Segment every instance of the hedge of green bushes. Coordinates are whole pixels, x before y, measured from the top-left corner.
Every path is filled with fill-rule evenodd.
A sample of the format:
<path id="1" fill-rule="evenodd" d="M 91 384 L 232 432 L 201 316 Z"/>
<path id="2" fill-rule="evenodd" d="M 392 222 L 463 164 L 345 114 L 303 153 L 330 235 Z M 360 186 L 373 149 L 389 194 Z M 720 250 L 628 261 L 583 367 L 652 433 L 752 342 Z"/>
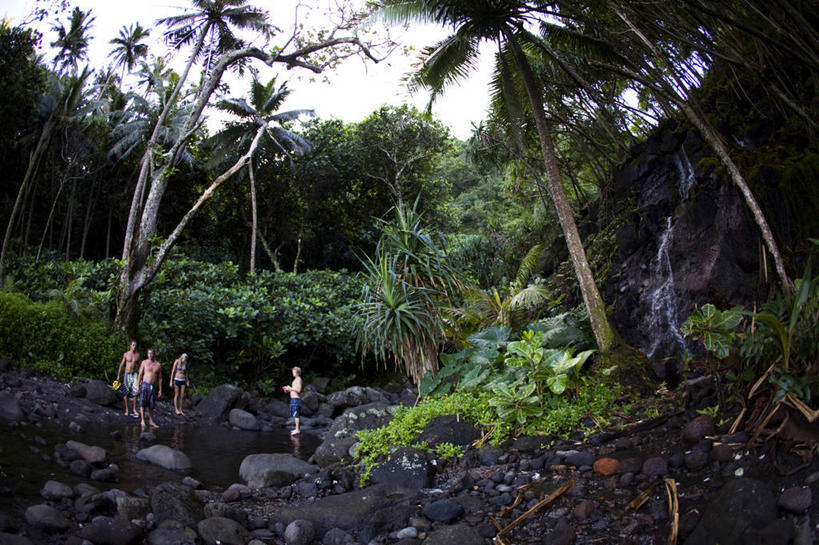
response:
<path id="1" fill-rule="evenodd" d="M 0 291 L 0 357 L 6 357 L 23 365 L 65 378 L 76 376 L 103 378 L 103 371 L 115 371 L 123 352 L 128 349 L 128 340 L 120 333 L 112 330 L 108 321 L 103 318 L 82 318 L 76 315 L 59 299 L 43 303 L 33 301 L 25 294 Z"/>

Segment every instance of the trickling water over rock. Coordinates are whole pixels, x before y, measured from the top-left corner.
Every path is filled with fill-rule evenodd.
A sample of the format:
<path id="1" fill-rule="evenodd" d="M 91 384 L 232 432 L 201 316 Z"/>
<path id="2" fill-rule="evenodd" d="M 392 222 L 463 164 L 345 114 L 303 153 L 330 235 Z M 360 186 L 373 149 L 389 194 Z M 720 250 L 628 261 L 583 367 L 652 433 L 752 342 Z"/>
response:
<path id="1" fill-rule="evenodd" d="M 723 309 L 739 304 L 750 306 L 767 295 L 770 286 L 759 285 L 761 236 L 740 194 L 727 178 L 719 175 L 712 161 L 702 161 L 710 153 L 695 132 L 678 133 L 662 131 L 635 148 L 631 158 L 614 171 L 615 214 L 626 214 L 629 220 L 617 231 L 618 250 L 604 288 L 604 299 L 611 309 L 611 318 L 624 340 L 648 354 L 659 378 L 666 378 L 668 370 L 677 367 L 687 347 L 677 327 L 699 306 L 711 302 Z"/>

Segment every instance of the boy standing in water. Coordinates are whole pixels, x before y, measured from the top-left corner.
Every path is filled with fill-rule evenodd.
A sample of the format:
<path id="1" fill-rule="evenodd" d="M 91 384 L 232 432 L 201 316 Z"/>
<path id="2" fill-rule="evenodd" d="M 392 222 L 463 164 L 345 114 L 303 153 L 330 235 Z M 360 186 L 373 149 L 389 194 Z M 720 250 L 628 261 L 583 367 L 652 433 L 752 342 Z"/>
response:
<path id="1" fill-rule="evenodd" d="M 154 360 L 154 352 L 151 348 L 147 350 L 148 358 L 141 363 L 138 376 L 140 406 L 141 428 L 144 432 L 145 426 L 145 410 L 147 409 L 150 428 L 158 428 L 153 419 L 153 410 L 155 406 L 157 398 L 161 398 L 162 392 L 162 383 L 161 368 L 160 363 Z M 154 390 L 158 387 L 158 393 Z"/>
<path id="2" fill-rule="evenodd" d="M 291 386 L 283 386 L 283 391 L 290 393 L 290 416 L 294 419 L 295 429 L 291 431 L 291 435 L 298 435 L 300 432 L 300 409 L 302 400 L 300 398 L 300 394 L 302 390 L 303 384 L 300 367 L 293 367 L 292 370 L 293 380 Z"/>
<path id="3" fill-rule="evenodd" d="M 140 356 L 135 350 L 137 345 L 136 340 L 130 341 L 130 350 L 124 353 L 120 362 L 117 374 L 116 381 L 119 381 L 123 367 L 125 367 L 124 382 L 123 381 L 124 391 L 124 415 L 129 416 L 128 400 L 131 398 L 133 410 L 132 408 L 134 418 L 138 417 L 136 406 L 138 389 L 136 366 Z"/>

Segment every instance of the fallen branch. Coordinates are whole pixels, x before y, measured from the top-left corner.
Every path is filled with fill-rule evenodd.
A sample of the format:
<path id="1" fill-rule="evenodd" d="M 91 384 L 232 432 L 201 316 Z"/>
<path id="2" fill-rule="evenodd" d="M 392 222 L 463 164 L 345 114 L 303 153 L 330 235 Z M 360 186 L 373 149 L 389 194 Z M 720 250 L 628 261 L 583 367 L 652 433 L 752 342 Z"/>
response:
<path id="1" fill-rule="evenodd" d="M 671 545 L 676 545 L 679 531 L 679 507 L 677 490 L 675 480 L 671 478 L 666 478 L 664 482 L 668 496 L 669 508 L 669 516 L 672 525 L 671 527 L 668 544 Z"/>
<path id="2" fill-rule="evenodd" d="M 501 530 L 497 534 L 496 539 L 498 543 L 502 543 L 503 537 L 533 513 L 549 503 L 550 503 L 574 486 L 574 480 L 571 480 L 552 493 Z"/>
<path id="3" fill-rule="evenodd" d="M 655 482 L 648 487 L 645 491 L 631 501 L 625 508 L 626 512 L 631 511 L 636 512 L 649 498 L 653 494 L 654 490 L 659 483 Z"/>

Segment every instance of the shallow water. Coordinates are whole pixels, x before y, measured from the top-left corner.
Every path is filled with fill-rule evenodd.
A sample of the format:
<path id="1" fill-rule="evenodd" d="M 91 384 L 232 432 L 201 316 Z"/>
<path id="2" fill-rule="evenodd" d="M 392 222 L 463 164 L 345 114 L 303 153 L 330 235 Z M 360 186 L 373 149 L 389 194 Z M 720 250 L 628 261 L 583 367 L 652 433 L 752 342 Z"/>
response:
<path id="1" fill-rule="evenodd" d="M 62 427 L 48 422 L 11 427 L 0 421 L 0 510 L 17 510 L 42 501 L 40 490 L 47 480 L 56 480 L 72 486 L 85 481 L 101 490 L 116 488 L 130 492 L 140 488 L 149 488 L 166 481 L 180 481 L 184 475 L 139 461 L 136 457 L 138 451 L 151 445 L 139 442 L 140 431 L 138 421 L 134 419 L 134 424 L 111 426 L 89 425 L 78 435 Z M 163 444 L 184 452 L 191 460 L 194 469 L 188 474 L 200 481 L 208 489 L 220 491 L 237 482 L 241 482 L 238 468 L 246 455 L 261 453 L 288 453 L 305 460 L 311 456 L 321 439 L 307 433 L 293 439 L 286 429 L 264 432 L 236 431 L 220 426 L 181 425 L 165 426 L 155 430 L 156 440 L 154 444 Z M 54 460 L 54 445 L 72 440 L 107 449 L 111 462 L 120 466 L 119 483 L 100 483 L 74 475 L 69 469 L 60 467 Z M 122 436 L 114 440 L 110 434 L 117 429 Z"/>

